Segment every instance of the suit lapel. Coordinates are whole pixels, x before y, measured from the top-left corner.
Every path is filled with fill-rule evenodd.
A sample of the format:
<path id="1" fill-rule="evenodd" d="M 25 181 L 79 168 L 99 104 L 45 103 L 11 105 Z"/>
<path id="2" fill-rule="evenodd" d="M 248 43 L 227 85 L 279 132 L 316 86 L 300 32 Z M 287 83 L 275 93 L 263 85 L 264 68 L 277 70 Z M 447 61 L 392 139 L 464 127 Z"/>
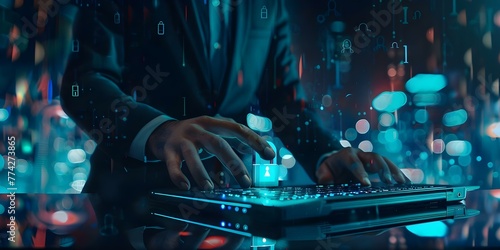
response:
<path id="1" fill-rule="evenodd" d="M 208 90 L 209 82 L 209 78 L 208 57 L 206 53 L 206 48 L 205 39 L 202 32 L 201 27 L 199 24 L 199 15 L 196 14 L 194 6 L 189 2 L 190 0 L 184 1 L 167 1 L 172 3 L 175 9 L 175 12 L 182 21 L 182 27 L 184 31 L 184 36 L 182 37 L 183 41 L 181 41 L 185 47 L 190 46 L 195 55 L 194 61 L 198 64 L 192 66 L 198 66 L 203 74 L 203 79 L 206 87 Z"/>
<path id="2" fill-rule="evenodd" d="M 232 83 L 236 83 L 233 81 L 238 78 L 238 74 L 242 67 L 242 57 L 246 47 L 247 36 L 248 36 L 251 23 L 249 18 L 252 6 L 250 1 L 245 1 L 239 5 L 235 7 L 233 15 L 233 19 L 235 23 L 233 28 L 234 36 L 233 35 L 234 42 L 231 48 L 228 52 L 230 53 L 231 57 L 229 57 L 228 65 L 230 68 L 226 73 L 225 78 L 222 84 L 221 89 L 221 93 L 220 97 L 223 97 L 230 93 L 232 88 L 235 87 Z M 223 99 L 219 99 L 219 103 L 221 103 Z"/>

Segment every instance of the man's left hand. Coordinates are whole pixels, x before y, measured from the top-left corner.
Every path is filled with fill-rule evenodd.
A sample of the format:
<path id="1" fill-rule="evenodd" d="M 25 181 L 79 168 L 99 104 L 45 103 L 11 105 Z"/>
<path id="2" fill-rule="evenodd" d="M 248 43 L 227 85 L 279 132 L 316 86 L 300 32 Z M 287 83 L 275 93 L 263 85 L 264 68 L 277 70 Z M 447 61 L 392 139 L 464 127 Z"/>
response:
<path id="1" fill-rule="evenodd" d="M 405 183 L 406 180 L 403 174 L 396 165 L 386 158 L 378 154 L 370 152 L 364 152 L 359 149 L 348 147 L 331 153 L 320 165 L 316 172 L 316 176 L 319 184 L 346 183 L 357 179 L 362 185 L 372 185 L 367 175 L 370 173 L 378 173 L 382 181 L 389 184 L 392 183 L 392 179 L 399 183 Z"/>

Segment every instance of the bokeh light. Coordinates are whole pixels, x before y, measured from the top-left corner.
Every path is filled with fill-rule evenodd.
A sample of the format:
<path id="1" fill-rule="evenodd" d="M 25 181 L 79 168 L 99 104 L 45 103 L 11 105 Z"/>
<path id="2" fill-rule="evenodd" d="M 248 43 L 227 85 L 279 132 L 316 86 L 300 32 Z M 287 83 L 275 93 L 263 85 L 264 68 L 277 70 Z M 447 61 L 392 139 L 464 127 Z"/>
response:
<path id="1" fill-rule="evenodd" d="M 345 138 L 349 141 L 354 141 L 357 137 L 357 133 L 356 129 L 352 128 L 348 128 L 345 133 Z"/>
<path id="2" fill-rule="evenodd" d="M 470 142 L 462 140 L 454 140 L 456 141 L 451 141 L 446 144 L 446 151 L 449 155 L 454 156 L 463 156 L 468 155 L 471 153 L 472 147 L 470 143 Z"/>
<path id="3" fill-rule="evenodd" d="M 325 107 L 330 107 L 332 104 L 332 97 L 329 95 L 324 95 L 322 98 L 322 105 Z"/>
<path id="4" fill-rule="evenodd" d="M 0 122 L 2 122 L 7 120 L 9 116 L 9 112 L 6 109 L 0 108 Z"/>
<path id="5" fill-rule="evenodd" d="M 418 109 L 415 113 L 415 121 L 422 124 L 426 123 L 428 120 L 428 114 L 427 110 L 423 109 Z"/>
<path id="6" fill-rule="evenodd" d="M 351 143 L 349 141 L 345 140 L 341 140 L 339 141 L 342 147 L 352 147 Z"/>
<path id="7" fill-rule="evenodd" d="M 432 142 L 431 147 L 431 151 L 436 154 L 440 154 L 444 152 L 445 148 L 445 142 L 441 139 L 436 139 Z"/>
<path id="8" fill-rule="evenodd" d="M 448 229 L 445 223 L 441 221 L 437 221 L 433 222 L 430 222 L 418 224 L 414 225 L 406 226 L 406 229 L 412 233 L 420 237 L 431 237 L 440 238 L 446 236 Z"/>
<path id="9" fill-rule="evenodd" d="M 252 129 L 253 130 L 261 132 L 269 132 L 272 128 L 272 123 L 270 119 L 266 117 L 258 116 L 250 113 L 248 114 L 247 115 L 247 121 L 248 127 Z"/>
<path id="10" fill-rule="evenodd" d="M 413 100 L 414 105 L 418 107 L 422 107 L 439 105 L 441 103 L 442 99 L 440 94 L 438 93 L 418 93 L 414 95 Z"/>
<path id="11" fill-rule="evenodd" d="M 86 153 L 90 155 L 90 154 L 94 154 L 92 153 L 94 152 L 97 145 L 93 140 L 87 140 L 84 144 L 84 149 Z"/>
<path id="12" fill-rule="evenodd" d="M 372 152 L 373 150 L 373 145 L 370 141 L 366 140 L 359 142 L 358 148 L 365 152 Z"/>
<path id="13" fill-rule="evenodd" d="M 381 113 L 379 117 L 379 121 L 380 125 L 385 126 L 383 127 L 388 127 L 392 126 L 395 122 L 395 118 L 393 114 L 389 113 Z"/>
<path id="14" fill-rule="evenodd" d="M 385 138 L 385 142 L 391 143 L 396 141 L 397 139 L 398 141 L 399 133 L 396 129 L 392 128 L 389 128 L 389 129 L 385 131 L 384 138 Z"/>
<path id="15" fill-rule="evenodd" d="M 492 36 L 491 32 L 486 32 L 488 33 L 485 33 L 482 40 L 483 44 L 486 48 L 491 49 L 492 47 Z"/>
<path id="16" fill-rule="evenodd" d="M 52 214 L 52 222 L 57 225 L 59 224 L 63 224 L 67 222 L 68 220 L 68 214 L 64 211 L 57 211 Z"/>
<path id="17" fill-rule="evenodd" d="M 85 161 L 86 155 L 85 151 L 81 149 L 73 149 L 68 152 L 67 157 L 70 162 L 75 164 L 77 163 L 81 163 Z"/>
<path id="18" fill-rule="evenodd" d="M 287 154 L 282 157 L 282 165 L 287 168 L 291 168 L 295 166 L 296 162 L 295 158 L 291 154 Z"/>
<path id="19" fill-rule="evenodd" d="M 457 126 L 464 124 L 467 120 L 468 116 L 466 111 L 464 109 L 460 109 L 455 111 L 449 112 L 445 114 L 444 115 L 442 119 L 443 125 L 450 127 Z"/>
<path id="20" fill-rule="evenodd" d="M 370 127 L 370 123 L 365 119 L 361 119 L 357 121 L 355 127 L 356 127 L 356 131 L 360 134 L 365 134 L 369 131 Z"/>
<path id="21" fill-rule="evenodd" d="M 494 123 L 488 126 L 486 130 L 487 135 L 492 138 L 500 138 L 500 122 L 496 122 L 498 123 Z"/>
<path id="22" fill-rule="evenodd" d="M 408 80 L 405 86 L 407 90 L 411 93 L 423 93 L 436 92 L 442 89 L 446 86 L 446 79 L 444 75 L 438 74 L 419 74 Z"/>
<path id="23" fill-rule="evenodd" d="M 497 11 L 494 16 L 494 22 L 497 27 L 500 27 L 500 11 Z"/>
<path id="24" fill-rule="evenodd" d="M 384 145 L 386 149 L 389 153 L 400 153 L 400 150 L 401 152 L 403 146 L 401 140 L 398 139 L 392 142 L 389 142 L 385 144 Z"/>
<path id="25" fill-rule="evenodd" d="M 464 54 L 464 62 L 467 66 L 471 67 L 472 65 L 472 49 L 469 48 Z"/>
<path id="26" fill-rule="evenodd" d="M 385 91 L 380 94 L 373 99 L 372 105 L 376 110 L 386 112 L 393 112 L 397 110 L 406 104 L 407 100 L 407 95 L 403 92 L 398 91 L 392 92 Z"/>
<path id="27" fill-rule="evenodd" d="M 82 191 L 84 186 L 86 182 L 85 180 L 76 180 L 72 182 L 71 182 L 70 186 L 75 190 L 78 192 L 81 192 Z"/>

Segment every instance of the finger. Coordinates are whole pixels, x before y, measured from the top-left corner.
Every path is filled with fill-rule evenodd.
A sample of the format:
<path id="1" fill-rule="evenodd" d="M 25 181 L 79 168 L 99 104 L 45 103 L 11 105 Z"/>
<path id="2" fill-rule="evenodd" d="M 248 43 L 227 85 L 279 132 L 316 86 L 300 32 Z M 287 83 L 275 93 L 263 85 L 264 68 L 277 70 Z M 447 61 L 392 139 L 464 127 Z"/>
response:
<path id="1" fill-rule="evenodd" d="M 383 157 L 384 160 L 387 164 L 395 180 L 399 183 L 404 183 L 408 182 L 409 183 L 411 182 L 402 172 L 394 163 L 385 157 Z"/>
<path id="2" fill-rule="evenodd" d="M 221 116 L 220 114 L 216 114 L 214 117 L 218 119 L 230 122 L 236 123 L 236 121 L 234 119 L 226 117 Z"/>
<path id="3" fill-rule="evenodd" d="M 343 161 L 339 164 L 343 164 L 354 176 L 356 178 L 364 185 L 371 185 L 371 183 L 368 177 L 368 174 L 365 169 L 361 161 L 358 156 L 354 150 L 355 149 L 351 149 L 350 153 L 346 156 L 343 156 L 347 159 L 343 159 Z M 330 157 L 326 160 L 328 165 L 333 171 L 332 167 L 336 165 L 333 164 L 338 164 L 340 163 L 331 162 L 332 157 Z"/>
<path id="4" fill-rule="evenodd" d="M 358 156 L 363 163 L 364 163 L 366 167 L 370 172 L 370 168 L 373 172 L 378 172 L 379 175 L 381 180 L 385 182 L 390 184 L 392 179 L 391 177 L 391 173 L 385 161 L 380 155 L 368 152 L 360 152 L 359 151 Z M 372 166 L 371 168 L 369 167 Z"/>
<path id="5" fill-rule="evenodd" d="M 191 174 L 198 185 L 198 186 L 204 190 L 213 190 L 214 186 L 199 157 L 198 152 L 194 144 L 189 141 L 185 141 L 180 145 L 180 149 L 182 153 L 183 159 L 185 160 Z"/>
<path id="6" fill-rule="evenodd" d="M 205 131 L 199 136 L 200 140 L 199 141 L 206 150 L 213 154 L 223 163 L 226 168 L 230 170 L 233 175 L 243 188 L 250 187 L 251 183 L 252 183 L 246 168 L 244 164 L 225 140 L 219 136 Z"/>
<path id="7" fill-rule="evenodd" d="M 358 157 L 354 149 L 346 149 L 334 157 L 330 156 L 322 163 L 327 165 L 330 171 L 336 179 L 334 181 L 340 183 L 344 181 L 343 178 L 348 178 L 346 174 L 342 173 L 346 170 L 348 171 L 357 179 L 364 185 L 371 185 L 370 179 L 368 178 L 368 174 L 365 169 L 362 162 Z"/>
<path id="8" fill-rule="evenodd" d="M 253 153 L 253 149 L 249 146 L 239 140 L 235 138 L 224 138 L 229 145 L 234 149 L 243 154 L 251 154 Z"/>
<path id="9" fill-rule="evenodd" d="M 327 164 L 323 161 L 317 171 L 316 174 L 317 179 L 319 184 L 334 184 L 334 177 Z"/>
<path id="10" fill-rule="evenodd" d="M 200 125 L 206 130 L 218 135 L 225 137 L 234 137 L 238 139 L 242 142 L 248 145 L 256 151 L 264 159 L 270 160 L 275 157 L 275 153 L 266 140 L 257 134 L 247 127 L 241 124 L 217 119 L 209 117 L 205 117 Z"/>
<path id="11" fill-rule="evenodd" d="M 179 155 L 175 150 L 168 148 L 166 148 L 164 153 L 166 158 L 166 163 L 169 175 L 173 183 L 179 188 L 183 190 L 189 190 L 190 188 L 190 183 L 187 177 L 182 173 L 181 168 L 181 163 L 182 163 L 181 159 Z"/>

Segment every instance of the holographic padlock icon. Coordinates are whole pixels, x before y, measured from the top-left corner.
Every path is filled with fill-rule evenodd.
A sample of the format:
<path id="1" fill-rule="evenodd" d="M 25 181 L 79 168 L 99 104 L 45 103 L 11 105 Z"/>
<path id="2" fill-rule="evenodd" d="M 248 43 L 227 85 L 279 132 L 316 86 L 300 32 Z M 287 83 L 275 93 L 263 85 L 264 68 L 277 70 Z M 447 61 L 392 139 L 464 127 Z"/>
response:
<path id="1" fill-rule="evenodd" d="M 157 34 L 160 35 L 164 35 L 164 23 L 161 21 L 160 20 L 157 26 Z"/>
<path id="2" fill-rule="evenodd" d="M 79 95 L 79 86 L 77 82 L 75 82 L 72 86 L 72 97 L 78 97 Z"/>
<path id="3" fill-rule="evenodd" d="M 120 24 L 120 13 L 118 12 L 117 11 L 114 15 L 114 23 L 116 24 Z"/>
<path id="4" fill-rule="evenodd" d="M 72 45 L 72 52 L 79 52 L 79 40 L 75 40 L 77 39 L 73 40 Z"/>
<path id="5" fill-rule="evenodd" d="M 268 17 L 268 11 L 266 6 L 264 5 L 261 9 L 261 19 L 267 19 Z"/>

